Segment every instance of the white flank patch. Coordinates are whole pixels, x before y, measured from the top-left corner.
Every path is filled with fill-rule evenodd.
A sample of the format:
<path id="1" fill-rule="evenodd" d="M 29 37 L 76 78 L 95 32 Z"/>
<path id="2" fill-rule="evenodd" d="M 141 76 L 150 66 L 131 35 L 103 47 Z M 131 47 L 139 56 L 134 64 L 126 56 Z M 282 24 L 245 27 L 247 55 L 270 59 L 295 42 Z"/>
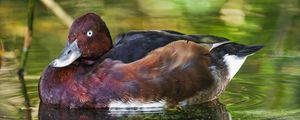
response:
<path id="1" fill-rule="evenodd" d="M 223 58 L 224 58 L 224 61 L 227 66 L 228 71 L 228 75 L 227 78 L 231 80 L 241 67 L 245 61 L 247 57 L 248 56 L 243 57 L 239 57 L 235 55 L 230 55 L 226 54 Z"/>
<path id="2" fill-rule="evenodd" d="M 128 102 L 117 101 L 113 101 L 109 103 L 109 109 L 111 112 L 124 111 L 130 112 L 137 111 L 141 111 L 145 112 L 156 111 L 163 110 L 165 108 L 166 104 L 167 103 L 163 100 L 155 102 L 144 102 L 133 100 Z"/>

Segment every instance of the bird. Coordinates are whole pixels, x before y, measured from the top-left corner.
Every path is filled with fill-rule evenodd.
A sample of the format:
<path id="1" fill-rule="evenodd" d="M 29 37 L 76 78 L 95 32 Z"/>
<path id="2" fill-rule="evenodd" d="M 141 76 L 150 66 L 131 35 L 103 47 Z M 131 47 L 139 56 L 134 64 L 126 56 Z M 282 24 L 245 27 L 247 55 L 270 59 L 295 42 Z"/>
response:
<path id="1" fill-rule="evenodd" d="M 133 31 L 122 33 L 115 39 L 116 43 L 113 44 L 109 31 L 105 23 L 100 16 L 94 13 L 88 13 L 76 18 L 70 29 L 66 46 L 58 58 L 52 61 L 45 69 L 41 75 L 39 82 L 39 96 L 42 104 L 50 105 L 62 108 L 97 108 L 106 109 L 122 107 L 131 107 L 135 108 L 144 107 L 169 107 L 182 105 L 197 104 L 217 99 L 248 57 L 264 47 L 261 45 L 255 45 L 249 46 L 232 42 L 225 38 L 211 35 L 187 35 L 176 31 L 168 30 L 155 30 Z"/>

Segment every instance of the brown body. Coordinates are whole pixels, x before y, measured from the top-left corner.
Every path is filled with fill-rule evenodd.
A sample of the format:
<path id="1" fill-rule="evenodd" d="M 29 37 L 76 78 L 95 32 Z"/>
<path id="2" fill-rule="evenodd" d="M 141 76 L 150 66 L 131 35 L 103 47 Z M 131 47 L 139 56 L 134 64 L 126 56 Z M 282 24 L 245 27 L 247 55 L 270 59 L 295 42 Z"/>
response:
<path id="1" fill-rule="evenodd" d="M 56 73 L 56 78 L 50 78 L 46 76 L 42 76 L 43 81 L 40 84 L 42 100 L 45 103 L 60 105 L 61 107 L 66 106 L 71 103 L 71 107 L 87 107 L 106 108 L 111 101 L 129 102 L 132 100 L 137 100 L 143 102 L 149 102 L 163 100 L 173 103 L 177 103 L 193 96 L 202 91 L 208 90 L 212 85 L 214 81 L 208 67 L 210 63 L 209 48 L 208 46 L 185 41 L 181 41 L 173 42 L 162 48 L 160 48 L 150 53 L 144 58 L 132 63 L 126 64 L 119 61 L 115 61 L 108 59 L 104 60 L 95 71 L 89 74 L 88 67 L 78 64 L 59 69 L 49 68 L 45 71 L 48 76 L 54 76 Z"/>

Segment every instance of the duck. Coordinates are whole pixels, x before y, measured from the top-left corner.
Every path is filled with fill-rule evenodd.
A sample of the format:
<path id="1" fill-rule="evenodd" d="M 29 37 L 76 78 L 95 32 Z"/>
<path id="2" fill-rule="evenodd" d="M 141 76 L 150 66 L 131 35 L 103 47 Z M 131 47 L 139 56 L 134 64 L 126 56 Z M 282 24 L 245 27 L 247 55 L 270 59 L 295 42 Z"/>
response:
<path id="1" fill-rule="evenodd" d="M 96 108 L 107 109 L 124 107 L 125 108 L 163 107 L 163 108 L 183 105 L 198 104 L 217 99 L 248 57 L 264 47 L 261 45 L 255 45 L 249 46 L 232 42 L 225 38 L 211 35 L 187 35 L 176 31 L 168 30 L 155 30 L 133 31 L 122 33 L 117 37 L 114 45 L 108 29 L 101 17 L 94 13 L 87 13 L 75 19 L 70 29 L 66 46 L 58 58 L 52 61 L 45 69 L 42 73 L 39 82 L 39 96 L 42 104 L 50 105 L 62 108 Z"/>

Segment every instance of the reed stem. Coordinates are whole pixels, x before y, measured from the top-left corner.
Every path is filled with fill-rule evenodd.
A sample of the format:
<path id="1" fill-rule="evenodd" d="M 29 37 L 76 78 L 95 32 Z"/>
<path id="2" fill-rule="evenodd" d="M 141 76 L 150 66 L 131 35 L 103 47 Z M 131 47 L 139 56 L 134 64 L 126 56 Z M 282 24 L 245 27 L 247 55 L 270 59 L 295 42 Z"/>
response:
<path id="1" fill-rule="evenodd" d="M 0 42 L 0 70 L 1 68 L 2 62 L 2 58 L 4 54 L 4 47 L 1 39 Z"/>
<path id="2" fill-rule="evenodd" d="M 24 77 L 24 73 L 27 60 L 32 38 L 33 25 L 34 15 L 35 0 L 29 0 L 28 7 L 28 12 L 27 27 L 25 31 L 24 40 L 24 44 L 21 56 L 21 60 L 18 72 L 19 79 L 21 84 L 22 93 L 24 97 L 25 101 L 24 102 L 24 106 L 28 109 L 30 109 L 31 105 L 30 106 L 30 101 L 27 90 L 26 85 L 26 83 Z"/>

